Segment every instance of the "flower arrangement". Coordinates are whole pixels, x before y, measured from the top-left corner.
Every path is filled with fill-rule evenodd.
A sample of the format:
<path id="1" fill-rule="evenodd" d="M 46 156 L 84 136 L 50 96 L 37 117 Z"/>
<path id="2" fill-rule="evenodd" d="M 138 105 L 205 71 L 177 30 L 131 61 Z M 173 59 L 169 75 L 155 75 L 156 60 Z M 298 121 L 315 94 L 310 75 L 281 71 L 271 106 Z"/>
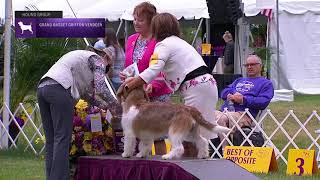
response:
<path id="1" fill-rule="evenodd" d="M 70 149 L 70 157 L 75 158 L 79 156 L 88 155 L 100 155 L 109 154 L 114 152 L 114 148 L 113 131 L 110 124 L 105 117 L 105 111 L 97 108 L 89 107 L 87 102 L 83 100 L 79 100 L 75 107 L 75 114 L 73 118 L 73 128 L 72 139 Z M 102 131 L 98 132 L 91 132 L 91 125 L 90 118 L 88 115 L 94 113 L 100 113 L 101 115 Z"/>

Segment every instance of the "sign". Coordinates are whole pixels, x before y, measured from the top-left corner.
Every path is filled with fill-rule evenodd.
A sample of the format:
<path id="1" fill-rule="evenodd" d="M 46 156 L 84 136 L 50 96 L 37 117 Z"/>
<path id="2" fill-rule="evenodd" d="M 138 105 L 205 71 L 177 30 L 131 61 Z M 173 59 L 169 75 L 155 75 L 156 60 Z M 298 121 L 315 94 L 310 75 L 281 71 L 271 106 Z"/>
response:
<path id="1" fill-rule="evenodd" d="M 167 139 L 165 139 L 166 151 L 166 153 L 170 152 L 171 148 L 171 144 L 169 140 Z M 156 155 L 155 146 L 156 145 L 152 144 L 152 155 Z"/>
<path id="2" fill-rule="evenodd" d="M 289 150 L 288 159 L 287 172 L 285 172 L 289 175 L 296 175 L 300 176 L 307 175 L 311 175 L 317 172 L 317 168 L 315 156 L 315 152 L 314 150 L 296 149 L 291 149 Z"/>
<path id="3" fill-rule="evenodd" d="M 15 11 L 15 18 L 63 18 L 63 11 Z"/>
<path id="4" fill-rule="evenodd" d="M 102 128 L 101 115 L 100 113 L 97 113 L 93 114 L 89 114 L 91 125 L 91 132 L 102 132 Z"/>
<path id="5" fill-rule="evenodd" d="M 264 147 L 257 147 L 237 146 L 227 146 L 224 148 L 224 152 L 223 157 L 232 161 L 249 171 L 252 172 L 264 173 L 268 173 L 270 171 L 277 171 L 278 167 L 274 152 L 272 148 Z"/>
<path id="6" fill-rule="evenodd" d="M 105 37 L 105 18 L 15 18 L 15 34 L 16 38 L 67 38 L 65 37 L 74 38 L 82 38 L 86 37 L 90 38 Z"/>
<path id="7" fill-rule="evenodd" d="M 201 47 L 202 51 L 202 55 L 210 55 L 211 53 L 211 44 L 202 44 Z"/>

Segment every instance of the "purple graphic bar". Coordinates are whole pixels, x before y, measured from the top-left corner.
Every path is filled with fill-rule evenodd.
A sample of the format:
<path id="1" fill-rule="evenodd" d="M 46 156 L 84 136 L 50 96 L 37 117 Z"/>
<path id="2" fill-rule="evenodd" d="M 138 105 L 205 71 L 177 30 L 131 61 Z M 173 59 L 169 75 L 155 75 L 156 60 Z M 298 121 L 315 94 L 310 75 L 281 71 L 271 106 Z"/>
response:
<path id="1" fill-rule="evenodd" d="M 81 38 L 86 37 L 90 38 L 105 37 L 105 19 L 101 18 L 16 18 L 15 20 L 16 38 L 35 38 L 33 37 L 42 38 L 58 38 L 62 37 L 67 38 L 65 37 L 74 38 Z"/>

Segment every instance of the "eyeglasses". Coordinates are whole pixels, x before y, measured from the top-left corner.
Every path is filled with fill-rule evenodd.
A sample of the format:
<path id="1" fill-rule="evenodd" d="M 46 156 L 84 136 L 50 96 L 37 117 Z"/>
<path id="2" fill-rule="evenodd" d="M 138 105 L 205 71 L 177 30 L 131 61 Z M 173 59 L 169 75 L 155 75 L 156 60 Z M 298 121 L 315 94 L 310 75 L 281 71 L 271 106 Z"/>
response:
<path id="1" fill-rule="evenodd" d="M 250 63 L 248 64 L 243 64 L 243 66 L 247 67 L 252 66 L 250 67 L 255 66 L 261 63 Z"/>

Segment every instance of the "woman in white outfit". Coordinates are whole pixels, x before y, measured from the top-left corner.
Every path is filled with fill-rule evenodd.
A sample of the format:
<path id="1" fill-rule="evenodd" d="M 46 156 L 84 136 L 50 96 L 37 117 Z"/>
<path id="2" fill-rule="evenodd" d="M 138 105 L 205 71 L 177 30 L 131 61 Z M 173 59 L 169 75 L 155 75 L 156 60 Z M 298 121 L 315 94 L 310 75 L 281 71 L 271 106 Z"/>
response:
<path id="1" fill-rule="evenodd" d="M 206 120 L 214 124 L 217 124 L 215 118 L 214 113 L 218 99 L 218 94 L 216 82 L 212 75 L 210 73 L 202 58 L 194 48 L 180 37 L 180 30 L 178 21 L 174 16 L 168 13 L 162 13 L 155 16 L 151 22 L 152 34 L 158 43 L 157 43 L 153 54 L 151 58 L 149 67 L 142 72 L 136 77 L 129 81 L 126 86 L 130 89 L 152 81 L 161 71 L 164 72 L 166 82 L 173 91 L 180 92 L 184 100 L 184 104 L 195 107 L 202 113 Z M 201 129 L 201 133 L 204 138 L 211 139 L 218 136 L 204 129 Z M 187 143 L 189 147 L 191 145 Z"/>

